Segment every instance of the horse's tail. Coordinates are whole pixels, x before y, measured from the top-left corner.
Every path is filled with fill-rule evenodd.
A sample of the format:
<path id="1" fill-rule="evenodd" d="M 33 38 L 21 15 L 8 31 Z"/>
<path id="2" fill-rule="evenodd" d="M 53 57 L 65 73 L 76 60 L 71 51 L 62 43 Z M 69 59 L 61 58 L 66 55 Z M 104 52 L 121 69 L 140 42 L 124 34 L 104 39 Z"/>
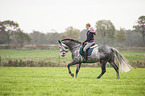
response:
<path id="1" fill-rule="evenodd" d="M 127 62 L 125 59 L 125 57 L 123 57 L 120 53 L 119 55 L 119 51 L 117 49 L 113 48 L 112 49 L 115 53 L 118 59 L 120 71 L 121 69 L 122 73 L 123 71 L 126 72 L 130 71 L 131 67 L 132 68 Z"/>

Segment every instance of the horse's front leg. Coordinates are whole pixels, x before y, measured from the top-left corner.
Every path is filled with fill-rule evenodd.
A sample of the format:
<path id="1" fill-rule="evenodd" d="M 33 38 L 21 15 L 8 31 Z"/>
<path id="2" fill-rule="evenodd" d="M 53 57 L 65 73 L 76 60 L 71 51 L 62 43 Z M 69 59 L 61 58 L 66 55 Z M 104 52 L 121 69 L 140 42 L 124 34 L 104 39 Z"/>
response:
<path id="1" fill-rule="evenodd" d="M 69 73 L 73 78 L 75 76 L 73 75 L 75 74 L 71 73 L 70 66 L 77 64 L 74 60 L 73 62 L 72 62 L 67 65 Z"/>

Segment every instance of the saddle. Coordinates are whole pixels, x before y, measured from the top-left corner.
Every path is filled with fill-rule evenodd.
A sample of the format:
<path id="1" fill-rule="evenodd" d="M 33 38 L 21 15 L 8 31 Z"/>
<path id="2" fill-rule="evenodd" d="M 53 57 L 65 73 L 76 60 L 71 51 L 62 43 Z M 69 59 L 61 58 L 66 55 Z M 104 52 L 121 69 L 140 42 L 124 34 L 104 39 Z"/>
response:
<path id="1" fill-rule="evenodd" d="M 94 48 L 98 46 L 98 45 L 94 43 L 95 44 L 93 44 L 86 50 L 87 54 L 87 56 L 90 56 L 91 55 Z M 85 45 L 82 45 L 80 48 L 80 49 L 79 53 L 83 56 L 84 51 L 83 53 L 83 47 L 84 49 Z"/>

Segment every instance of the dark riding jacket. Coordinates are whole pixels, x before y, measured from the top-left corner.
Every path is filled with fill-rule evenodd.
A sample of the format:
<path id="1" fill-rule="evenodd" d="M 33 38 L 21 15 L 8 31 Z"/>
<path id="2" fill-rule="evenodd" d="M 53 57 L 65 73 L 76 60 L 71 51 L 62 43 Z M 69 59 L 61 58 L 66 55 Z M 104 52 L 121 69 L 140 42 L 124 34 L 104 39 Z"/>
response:
<path id="1" fill-rule="evenodd" d="M 96 35 L 94 30 L 88 30 L 87 33 L 87 39 L 83 42 L 94 42 L 94 35 Z"/>

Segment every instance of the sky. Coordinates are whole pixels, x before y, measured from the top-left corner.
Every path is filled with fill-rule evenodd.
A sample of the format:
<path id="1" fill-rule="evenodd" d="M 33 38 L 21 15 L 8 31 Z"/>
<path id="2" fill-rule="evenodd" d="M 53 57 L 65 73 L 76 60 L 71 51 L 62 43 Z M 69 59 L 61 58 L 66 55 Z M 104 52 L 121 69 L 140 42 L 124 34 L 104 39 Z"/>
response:
<path id="1" fill-rule="evenodd" d="M 145 15 L 145 0 L 0 0 L 0 21 L 8 20 L 12 20 L 18 23 L 20 28 L 26 33 L 30 33 L 35 30 L 35 31 L 39 31 L 45 33 L 52 32 L 56 32 L 60 33 L 65 31 L 65 29 L 71 26 L 72 26 L 77 29 L 81 30 L 85 29 L 85 27 L 86 23 L 90 23 L 95 29 L 96 22 L 99 20 L 110 20 L 118 31 L 121 28 L 129 29 L 133 29 L 133 25 L 137 25 L 137 21 L 140 16 Z"/>

